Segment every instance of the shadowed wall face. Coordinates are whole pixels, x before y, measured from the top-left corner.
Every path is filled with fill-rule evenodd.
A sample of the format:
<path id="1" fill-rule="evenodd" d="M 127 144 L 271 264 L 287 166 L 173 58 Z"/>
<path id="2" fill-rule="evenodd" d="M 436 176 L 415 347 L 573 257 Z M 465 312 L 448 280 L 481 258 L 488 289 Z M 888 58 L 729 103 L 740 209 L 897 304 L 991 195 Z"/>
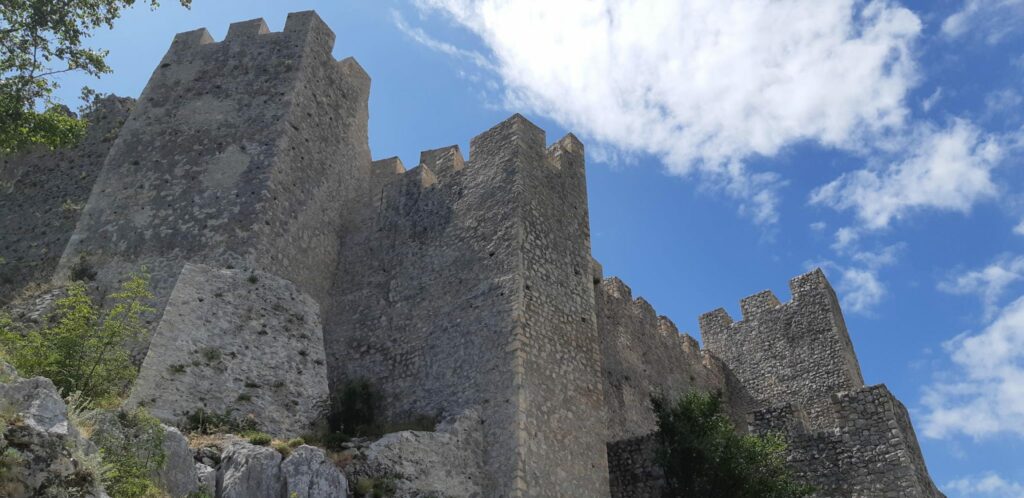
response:
<path id="1" fill-rule="evenodd" d="M 109 96 L 98 100 L 92 110 L 83 116 L 90 123 L 83 141 L 75 147 L 53 151 L 46 149 L 0 158 L 0 255 L 5 261 L 0 267 L 0 306 L 14 299 L 25 287 L 50 281 L 100 172 L 110 149 L 135 103 L 134 99 Z"/>
<path id="2" fill-rule="evenodd" d="M 836 296 L 820 269 L 790 280 L 793 301 L 783 304 L 768 290 L 746 298 L 741 303 L 743 320 L 735 323 L 722 308 L 700 316 L 700 323 L 706 347 L 728 365 L 755 399 L 760 408 L 788 402 L 798 404 L 805 410 L 813 429 L 826 429 L 835 423 L 830 401 L 833 393 L 861 388 L 864 383 Z"/>
<path id="3" fill-rule="evenodd" d="M 596 333 L 582 145 L 570 136 L 546 148 L 544 133 L 518 114 L 473 139 L 469 162 L 454 147 L 424 152 L 422 164 L 406 172 L 395 159 L 374 162 L 375 207 L 362 231 L 346 235 L 327 332 L 328 355 L 336 386 L 359 377 L 371 378 L 387 392 L 389 418 L 458 413 L 468 407 L 478 407 L 483 416 L 489 496 L 606 496 L 607 488 L 599 346 Z"/>

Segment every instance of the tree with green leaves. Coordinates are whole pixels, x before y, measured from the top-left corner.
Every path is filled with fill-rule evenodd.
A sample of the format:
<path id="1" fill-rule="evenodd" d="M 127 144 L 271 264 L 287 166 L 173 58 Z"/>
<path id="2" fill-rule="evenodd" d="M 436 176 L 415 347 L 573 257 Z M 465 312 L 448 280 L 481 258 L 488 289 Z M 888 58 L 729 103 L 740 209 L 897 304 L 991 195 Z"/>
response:
<path id="1" fill-rule="evenodd" d="M 0 153 L 17 152 L 38 144 L 52 148 L 73 145 L 84 135 L 86 123 L 54 100 L 53 93 L 59 86 L 55 78 L 60 74 L 79 71 L 94 76 L 111 72 L 105 61 L 107 51 L 86 47 L 85 42 L 95 30 L 102 27 L 111 28 L 123 9 L 133 6 L 137 0 L 3 0 L 0 4 Z M 92 91 L 83 88 L 83 98 L 88 99 Z M 158 6 L 158 0 L 149 0 L 151 8 Z M 192 0 L 180 0 L 182 5 L 188 7 Z"/>
<path id="2" fill-rule="evenodd" d="M 673 404 L 659 397 L 652 400 L 658 423 L 658 462 L 665 472 L 669 496 L 716 498 L 795 498 L 808 496 L 814 492 L 813 488 L 796 480 L 787 465 L 785 440 L 780 435 L 755 436 L 739 434 L 730 420 L 723 414 L 720 395 L 690 392 Z"/>
<path id="3" fill-rule="evenodd" d="M 115 400 L 124 394 L 138 373 L 132 361 L 129 346 L 143 340 L 148 332 L 144 319 L 145 315 L 155 310 L 149 305 L 154 296 L 149 289 L 149 276 L 143 273 L 132 275 L 119 290 L 108 297 L 114 304 L 106 313 L 88 296 L 84 282 L 74 282 L 67 288 L 67 296 L 57 301 L 55 312 L 42 328 L 25 332 L 15 330 L 10 321 L 0 317 L 0 350 L 22 376 L 46 376 L 65 394 L 78 393 L 91 404 L 98 405 Z"/>

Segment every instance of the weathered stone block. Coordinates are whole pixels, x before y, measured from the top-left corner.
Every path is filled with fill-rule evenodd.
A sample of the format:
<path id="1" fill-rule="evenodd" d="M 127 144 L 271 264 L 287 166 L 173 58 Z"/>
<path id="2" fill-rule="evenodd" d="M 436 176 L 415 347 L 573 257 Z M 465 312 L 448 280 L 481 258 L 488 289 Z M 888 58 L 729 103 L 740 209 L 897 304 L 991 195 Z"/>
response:
<path id="1" fill-rule="evenodd" d="M 187 264 L 178 278 L 166 311 L 153 336 L 150 349 L 128 401 L 128 406 L 145 406 L 155 416 L 166 422 L 180 424 L 190 414 L 202 410 L 208 413 L 225 414 L 238 419 L 252 418 L 263 431 L 278 435 L 297 435 L 307 431 L 319 414 L 328 393 L 323 341 L 318 304 L 288 281 L 264 272 L 216 269 L 202 265 Z"/>

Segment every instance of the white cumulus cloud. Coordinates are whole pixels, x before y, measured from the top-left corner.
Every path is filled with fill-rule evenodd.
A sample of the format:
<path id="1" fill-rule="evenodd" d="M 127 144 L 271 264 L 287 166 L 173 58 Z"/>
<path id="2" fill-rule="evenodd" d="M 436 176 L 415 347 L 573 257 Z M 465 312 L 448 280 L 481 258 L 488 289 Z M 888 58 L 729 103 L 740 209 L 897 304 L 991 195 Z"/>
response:
<path id="1" fill-rule="evenodd" d="M 423 11 L 440 11 L 478 35 L 492 53 L 493 64 L 506 86 L 506 104 L 554 118 L 566 127 L 629 153 L 642 152 L 661 157 L 670 173 L 700 176 L 706 184 L 728 193 L 739 202 L 741 210 L 760 222 L 775 222 L 780 176 L 774 172 L 755 171 L 748 165 L 751 158 L 773 156 L 789 145 L 807 141 L 857 151 L 873 137 L 904 126 L 908 111 L 904 99 L 917 78 L 911 50 L 922 26 L 916 14 L 890 1 L 748 0 L 718 1 L 639 0 L 625 1 L 599 0 L 417 0 Z"/>
<path id="2" fill-rule="evenodd" d="M 984 133 L 967 121 L 958 119 L 945 129 L 937 129 L 927 126 L 916 132 L 909 144 L 909 155 L 898 161 L 879 168 L 858 170 L 845 174 L 812 192 L 810 199 L 811 203 L 826 205 L 839 210 L 852 210 L 865 228 L 872 229 L 886 228 L 894 219 L 902 218 L 917 210 L 928 209 L 967 212 L 979 200 L 997 197 L 998 190 L 990 172 L 1002 161 L 1005 151 L 998 138 Z"/>
<path id="3" fill-rule="evenodd" d="M 955 366 L 955 371 L 947 373 L 925 389 L 922 401 L 927 410 L 923 420 L 923 433 L 928 437 L 943 438 L 960 433 L 979 439 L 1001 433 L 1009 433 L 1024 437 L 1024 297 L 1020 297 L 1002 309 L 994 320 L 979 333 L 964 333 L 942 345 Z"/>
<path id="4" fill-rule="evenodd" d="M 998 498 L 1024 498 L 1024 484 L 1004 478 L 993 472 L 989 472 L 980 475 L 965 477 L 951 481 L 944 486 L 945 490 L 959 493 L 965 496 L 982 496 Z"/>

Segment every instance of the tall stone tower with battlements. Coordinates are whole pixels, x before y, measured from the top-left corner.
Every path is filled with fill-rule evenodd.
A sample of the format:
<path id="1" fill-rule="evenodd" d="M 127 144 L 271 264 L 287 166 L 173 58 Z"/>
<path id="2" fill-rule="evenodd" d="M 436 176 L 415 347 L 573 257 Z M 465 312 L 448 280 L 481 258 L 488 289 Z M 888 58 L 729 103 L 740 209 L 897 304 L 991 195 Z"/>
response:
<path id="1" fill-rule="evenodd" d="M 655 420 L 649 399 L 655 395 L 676 396 L 692 390 L 719 392 L 739 431 L 783 432 L 791 443 L 791 465 L 826 496 L 940 496 L 926 470 L 907 411 L 884 386 L 866 387 L 835 294 L 820 269 L 792 280 L 793 300 L 785 304 L 766 291 L 742 300 L 743 320 L 735 321 L 722 309 L 700 317 L 705 349 L 615 277 L 606 278 L 591 253 L 583 144 L 571 134 L 549 144 L 545 132 L 517 114 L 472 139 L 467 159 L 456 145 L 422 152 L 419 163 L 408 169 L 396 158 L 372 160 L 367 140 L 369 78 L 354 60 L 332 58 L 334 35 L 313 11 L 289 14 L 283 33 L 271 33 L 261 19 L 232 24 L 223 41 L 214 41 L 205 29 L 178 34 L 137 101 L 109 98 L 95 107 L 88 139 L 75 149 L 7 157 L 0 162 L 0 241 L 0 302 L 18 310 L 44 282 L 57 287 L 72 279 L 87 279 L 96 295 L 106 294 L 128 274 L 144 267 L 151 273 L 159 310 L 153 339 L 129 404 L 147 406 L 171 424 L 190 409 L 274 413 L 267 431 L 296 432 L 311 424 L 327 394 L 355 381 L 368 381 L 383 393 L 383 418 L 398 423 L 424 416 L 472 421 L 480 442 L 466 451 L 479 497 L 660 497 L 665 479 L 653 461 Z M 61 220 L 43 229 L 43 217 Z M 48 186 L 61 177 L 59 192 Z"/>

